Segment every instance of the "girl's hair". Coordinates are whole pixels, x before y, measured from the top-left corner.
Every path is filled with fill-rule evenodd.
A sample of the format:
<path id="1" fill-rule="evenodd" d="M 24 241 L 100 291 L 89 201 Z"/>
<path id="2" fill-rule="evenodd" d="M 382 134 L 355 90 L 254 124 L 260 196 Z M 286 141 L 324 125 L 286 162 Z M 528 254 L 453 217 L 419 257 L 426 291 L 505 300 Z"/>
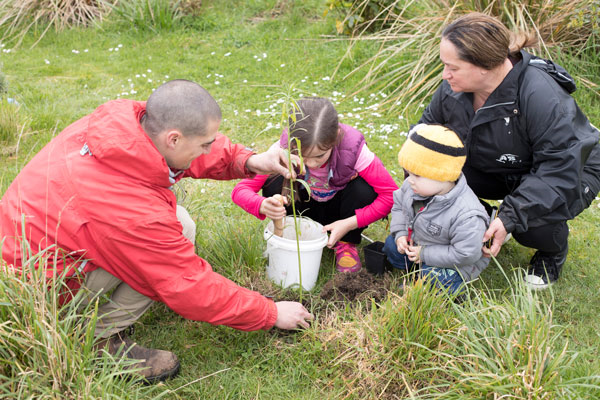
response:
<path id="1" fill-rule="evenodd" d="M 299 139 L 303 150 L 316 147 L 322 150 L 327 150 L 335 146 L 338 142 L 338 132 L 339 128 L 338 115 L 332 103 L 327 98 L 313 97 L 299 99 L 296 103 L 298 107 L 295 111 L 295 123 L 290 115 L 289 119 L 290 137 Z M 292 148 L 296 147 L 294 139 L 292 142 Z"/>
<path id="2" fill-rule="evenodd" d="M 522 48 L 536 46 L 538 37 L 529 32 L 512 33 L 504 24 L 494 17 L 485 14 L 473 12 L 460 17 L 444 28 L 442 38 L 449 40 L 456 48 L 460 59 L 482 68 L 490 70 L 502 64 L 508 56 L 515 56 Z"/>
<path id="3" fill-rule="evenodd" d="M 295 123 L 291 115 L 289 119 L 290 138 L 296 138 L 300 141 L 302 150 L 304 150 L 316 147 L 322 150 L 327 150 L 335 146 L 339 141 L 339 124 L 337 111 L 331 102 L 327 98 L 313 97 L 299 99 L 296 103 L 298 107 L 294 112 Z M 290 192 L 290 183 L 289 179 L 283 179 L 282 195 L 288 198 L 288 205 L 291 199 Z M 299 195 L 300 191 L 300 186 L 298 182 L 294 182 L 294 186 L 295 198 L 296 202 L 300 201 Z M 290 151 L 294 152 L 297 148 L 296 140 L 291 140 L 291 147 Z M 310 194 L 306 201 L 310 200 Z"/>

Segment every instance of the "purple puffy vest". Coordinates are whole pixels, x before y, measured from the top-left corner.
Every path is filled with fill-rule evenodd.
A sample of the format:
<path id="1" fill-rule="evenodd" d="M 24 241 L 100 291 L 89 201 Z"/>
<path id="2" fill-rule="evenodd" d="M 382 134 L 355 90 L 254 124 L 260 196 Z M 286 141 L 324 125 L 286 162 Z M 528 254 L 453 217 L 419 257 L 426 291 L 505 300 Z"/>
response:
<path id="1" fill-rule="evenodd" d="M 340 143 L 333 148 L 328 164 L 329 168 L 329 184 L 331 189 L 336 190 L 340 190 L 344 188 L 350 180 L 356 177 L 357 173 L 355 168 L 356 162 L 362 148 L 365 143 L 364 137 L 362 133 L 353 127 L 339 123 L 341 139 Z M 288 138 L 287 129 L 282 132 L 279 145 L 283 148 L 287 148 L 287 140 Z"/>

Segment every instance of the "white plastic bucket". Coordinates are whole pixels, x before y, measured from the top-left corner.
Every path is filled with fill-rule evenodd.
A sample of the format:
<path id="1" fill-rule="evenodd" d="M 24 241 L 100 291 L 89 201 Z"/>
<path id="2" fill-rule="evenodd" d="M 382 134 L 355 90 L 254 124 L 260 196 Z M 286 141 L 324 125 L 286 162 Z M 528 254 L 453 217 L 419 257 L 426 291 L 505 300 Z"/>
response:
<path id="1" fill-rule="evenodd" d="M 300 284 L 296 235 L 293 216 L 286 217 L 282 238 L 273 234 L 274 225 L 272 221 L 268 223 L 264 231 L 264 237 L 267 242 L 267 248 L 264 255 L 268 258 L 267 274 L 268 278 L 285 288 Z M 322 232 L 323 225 L 304 217 L 296 217 L 300 227 L 300 255 L 302 274 L 302 289 L 309 291 L 313 289 L 318 277 L 323 249 L 326 245 L 328 240 L 327 233 Z"/>

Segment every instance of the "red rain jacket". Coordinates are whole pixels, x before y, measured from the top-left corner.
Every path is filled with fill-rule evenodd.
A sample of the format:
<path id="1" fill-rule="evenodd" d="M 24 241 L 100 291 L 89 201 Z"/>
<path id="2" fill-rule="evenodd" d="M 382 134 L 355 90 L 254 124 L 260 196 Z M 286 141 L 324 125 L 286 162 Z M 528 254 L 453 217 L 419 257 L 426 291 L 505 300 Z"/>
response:
<path id="1" fill-rule="evenodd" d="M 276 321 L 277 311 L 273 301 L 257 293 L 241 287 L 213 271 L 208 263 L 196 255 L 194 245 L 182 235 L 182 227 L 176 216 L 176 197 L 170 190 L 169 169 L 164 159 L 142 128 L 139 121 L 145 112 L 145 103 L 128 100 L 115 100 L 102 105 L 91 114 L 71 124 L 39 152 L 23 169 L 0 200 L 0 236 L 4 241 L 1 250 L 4 261 L 20 269 L 22 261 L 21 237 L 23 231 L 33 252 L 44 251 L 57 255 L 46 274 L 68 270 L 69 275 L 87 259 L 83 273 L 101 268 L 125 282 L 142 294 L 163 303 L 185 318 L 224 325 L 243 330 L 270 329 Z M 181 176 L 225 180 L 250 176 L 244 165 L 252 153 L 240 145 L 233 145 L 227 137 L 219 134 L 209 154 L 198 157 Z"/>

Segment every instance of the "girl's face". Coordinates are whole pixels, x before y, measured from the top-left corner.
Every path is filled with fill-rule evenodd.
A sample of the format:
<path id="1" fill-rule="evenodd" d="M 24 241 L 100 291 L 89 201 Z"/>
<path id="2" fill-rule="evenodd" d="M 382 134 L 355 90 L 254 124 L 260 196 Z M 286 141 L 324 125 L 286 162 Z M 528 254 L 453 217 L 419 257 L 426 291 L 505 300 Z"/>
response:
<path id="1" fill-rule="evenodd" d="M 442 78 L 450 84 L 452 91 L 457 92 L 477 92 L 483 87 L 487 76 L 487 70 L 460 59 L 455 45 L 447 39 L 442 38 L 440 45 L 440 58 L 444 66 L 442 74 Z"/>
<path id="2" fill-rule="evenodd" d="M 332 149 L 324 150 L 320 149 L 317 145 L 307 149 L 302 150 L 302 155 L 305 166 L 310 169 L 315 169 L 319 168 L 325 164 L 328 160 L 331 155 Z"/>
<path id="3" fill-rule="evenodd" d="M 454 183 L 445 181 L 439 181 L 416 175 L 408 171 L 408 177 L 406 178 L 412 189 L 415 193 L 423 197 L 432 197 L 432 196 L 444 194 L 450 191 L 454 185 Z"/>

